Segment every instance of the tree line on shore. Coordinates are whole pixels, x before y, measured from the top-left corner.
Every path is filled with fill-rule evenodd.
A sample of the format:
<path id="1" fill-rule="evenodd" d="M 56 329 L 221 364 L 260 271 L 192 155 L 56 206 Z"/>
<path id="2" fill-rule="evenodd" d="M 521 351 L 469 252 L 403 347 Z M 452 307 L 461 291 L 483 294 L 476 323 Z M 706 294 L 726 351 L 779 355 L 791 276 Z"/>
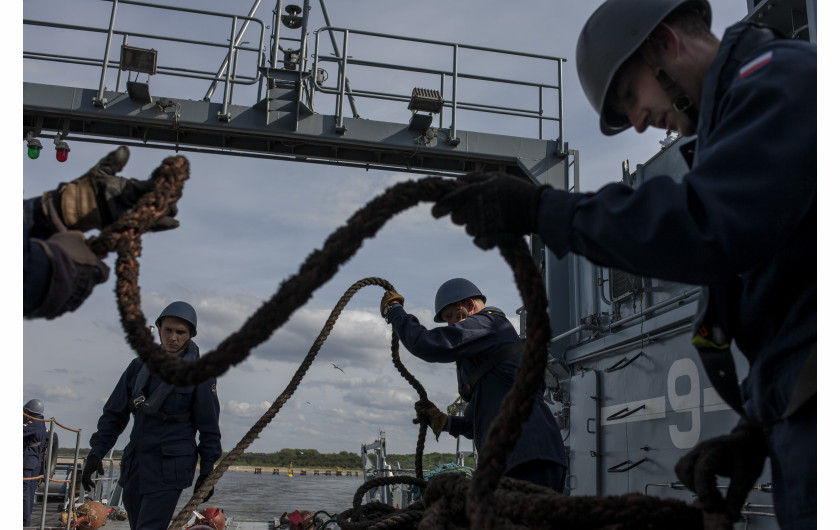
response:
<path id="1" fill-rule="evenodd" d="M 293 449 L 285 448 L 272 453 L 244 453 L 231 465 L 242 466 L 277 468 L 317 468 L 326 469 L 339 467 L 346 469 L 358 469 L 362 467 L 361 455 L 343 451 L 336 453 L 322 453 L 313 449 Z M 423 469 L 427 470 L 441 464 L 455 462 L 455 455 L 447 453 L 426 453 L 423 458 Z M 398 464 L 401 469 L 414 469 L 415 454 L 391 454 L 386 457 L 387 463 L 394 467 Z M 75 449 L 69 448 L 59 448 L 59 457 L 73 457 Z M 113 450 L 113 458 L 118 459 L 122 456 L 122 450 Z M 468 458 L 464 460 L 467 466 L 474 467 L 474 462 L 472 458 Z M 80 449 L 80 458 L 84 457 L 90 449 Z M 375 463 L 373 453 L 369 453 L 367 457 L 371 464 Z M 221 458 L 227 456 L 226 451 Z"/>

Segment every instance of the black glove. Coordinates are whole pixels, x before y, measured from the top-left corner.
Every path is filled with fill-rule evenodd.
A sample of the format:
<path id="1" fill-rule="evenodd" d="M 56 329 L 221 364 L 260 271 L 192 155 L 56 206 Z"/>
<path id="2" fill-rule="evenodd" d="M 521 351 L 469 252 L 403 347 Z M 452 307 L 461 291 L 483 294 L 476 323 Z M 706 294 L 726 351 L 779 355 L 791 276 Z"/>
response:
<path id="1" fill-rule="evenodd" d="M 724 513 L 732 523 L 740 519 L 740 512 L 748 493 L 763 470 L 768 451 L 763 431 L 759 424 L 745 423 L 736 427 L 730 434 L 709 439 L 701 443 L 677 462 L 675 469 L 677 476 L 684 485 L 697 494 L 701 508 L 707 513 Z M 725 502 L 717 487 L 716 475 L 731 477 Z"/>
<path id="2" fill-rule="evenodd" d="M 438 200 L 432 209 L 432 215 L 437 218 L 450 214 L 455 224 L 466 225 L 466 232 L 474 237 L 475 244 L 485 250 L 500 244 L 510 244 L 518 240 L 525 234 L 533 233 L 536 229 L 539 203 L 543 192 L 550 186 L 537 186 L 521 178 L 498 172 L 481 173 L 477 172 L 459 178 L 471 184 L 458 189 Z"/>
<path id="3" fill-rule="evenodd" d="M 427 400 L 420 400 L 415 403 L 416 418 L 412 420 L 414 424 L 418 424 L 424 420 L 432 429 L 436 436 L 436 440 L 439 440 L 439 435 L 444 429 L 448 420 L 448 416 L 440 411 L 434 404 Z"/>
<path id="4" fill-rule="evenodd" d="M 89 453 L 85 460 L 85 464 L 82 472 L 81 483 L 86 492 L 95 489 L 95 483 L 92 478 L 93 473 L 96 472 L 100 475 L 104 475 L 104 470 L 101 458 Z"/>
<path id="5" fill-rule="evenodd" d="M 38 317 L 50 319 L 57 317 L 66 312 L 76 310 L 91 293 L 96 284 L 105 282 L 109 275 L 109 267 L 96 257 L 87 245 L 83 234 L 78 231 L 56 232 L 45 241 L 35 239 L 31 240 L 40 245 L 49 261 L 51 269 L 46 294 L 37 307 L 24 314 L 25 318 L 34 318 Z"/>
<path id="6" fill-rule="evenodd" d="M 115 176 L 122 170 L 129 158 L 129 151 L 127 147 L 121 146 L 102 159 L 83 176 L 68 183 L 62 183 L 55 191 L 44 194 L 43 202 L 47 209 L 53 208 L 60 219 L 67 228 L 84 231 L 94 228 L 100 229 L 113 223 L 136 204 L 142 195 L 151 190 L 155 183 L 150 179 L 142 181 Z M 174 219 L 178 209 L 173 205 L 167 215 L 160 218 L 150 230 L 158 231 L 176 228 L 180 223 Z M 48 216 L 52 217 L 51 212 L 47 212 Z"/>
<path id="7" fill-rule="evenodd" d="M 381 301 L 380 308 L 383 318 L 387 318 L 392 303 L 404 304 L 404 297 L 395 291 L 390 290 L 385 292 Z"/>
<path id="8" fill-rule="evenodd" d="M 199 475 L 195 482 L 194 491 L 194 495 L 198 491 L 210 475 Z M 214 485 L 209 491 L 205 497 L 201 502 L 206 502 L 213 496 L 214 492 Z"/>

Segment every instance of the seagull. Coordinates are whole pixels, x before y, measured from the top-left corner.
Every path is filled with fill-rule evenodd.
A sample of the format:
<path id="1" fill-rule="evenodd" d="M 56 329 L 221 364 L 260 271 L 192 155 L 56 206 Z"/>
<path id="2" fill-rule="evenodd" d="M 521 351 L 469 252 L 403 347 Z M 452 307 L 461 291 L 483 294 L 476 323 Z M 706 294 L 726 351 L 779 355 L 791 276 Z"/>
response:
<path id="1" fill-rule="evenodd" d="M 343 373 L 345 373 L 344 370 L 333 362 L 330 362 L 334 368 L 339 370 Z"/>

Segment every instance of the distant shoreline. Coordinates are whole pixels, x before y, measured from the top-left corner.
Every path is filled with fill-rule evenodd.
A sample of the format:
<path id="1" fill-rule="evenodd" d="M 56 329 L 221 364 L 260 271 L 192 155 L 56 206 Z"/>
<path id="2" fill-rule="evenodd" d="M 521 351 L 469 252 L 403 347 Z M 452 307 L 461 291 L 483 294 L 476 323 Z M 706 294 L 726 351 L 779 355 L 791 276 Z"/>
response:
<path id="1" fill-rule="evenodd" d="M 255 469 L 260 469 L 262 474 L 273 475 L 271 474 L 287 475 L 289 467 L 255 466 L 239 466 L 231 465 L 226 471 L 255 473 Z M 318 468 L 302 467 L 292 466 L 293 475 L 308 475 L 329 476 L 337 476 L 337 468 Z M 349 474 L 349 476 L 362 476 L 362 470 L 359 468 L 341 468 L 342 476 Z M 57 461 L 61 463 L 72 463 L 73 459 L 66 457 L 58 457 Z M 118 469 L 121 461 L 114 459 L 114 467 Z M 108 464 L 107 460 L 102 462 L 107 474 Z"/>

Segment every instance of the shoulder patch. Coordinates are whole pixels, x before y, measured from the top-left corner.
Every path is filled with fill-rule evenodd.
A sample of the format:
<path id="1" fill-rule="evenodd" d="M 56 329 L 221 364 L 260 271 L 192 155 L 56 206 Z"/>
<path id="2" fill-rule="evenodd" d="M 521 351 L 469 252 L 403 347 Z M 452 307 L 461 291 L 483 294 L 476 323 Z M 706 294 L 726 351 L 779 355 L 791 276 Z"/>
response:
<path id="1" fill-rule="evenodd" d="M 773 55 L 773 51 L 771 50 L 759 56 L 742 67 L 739 71 L 738 79 L 741 79 L 749 75 L 772 61 Z"/>
<path id="2" fill-rule="evenodd" d="M 216 383 L 213 383 L 211 386 L 211 393 L 215 395 L 216 393 Z"/>

